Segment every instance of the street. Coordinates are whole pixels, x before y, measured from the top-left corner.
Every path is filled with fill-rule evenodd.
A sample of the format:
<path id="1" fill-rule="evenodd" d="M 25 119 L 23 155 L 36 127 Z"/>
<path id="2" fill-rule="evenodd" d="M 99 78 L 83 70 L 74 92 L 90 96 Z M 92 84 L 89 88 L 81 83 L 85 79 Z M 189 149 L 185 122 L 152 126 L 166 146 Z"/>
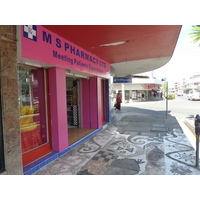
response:
<path id="1" fill-rule="evenodd" d="M 197 114 L 200 114 L 200 101 L 192 101 L 188 100 L 186 95 L 182 96 L 176 96 L 176 99 L 172 101 L 168 101 L 169 103 L 169 111 L 171 111 L 171 114 L 181 119 L 190 118 L 195 118 L 193 117 Z"/>
<path id="2" fill-rule="evenodd" d="M 186 95 L 184 93 L 184 96 L 176 96 L 174 100 L 168 100 L 168 114 L 174 116 L 180 120 L 183 120 L 187 118 L 189 119 L 193 119 L 196 114 L 200 114 L 200 101 L 192 101 L 188 100 Z M 160 112 L 160 114 L 165 115 L 166 115 L 166 100 L 163 100 L 159 101 L 145 102 L 141 102 L 129 104 L 122 105 L 125 107 L 129 107 L 129 106 L 133 107 L 133 110 L 132 110 L 134 113 L 134 109 L 144 109 L 144 112 Z"/>

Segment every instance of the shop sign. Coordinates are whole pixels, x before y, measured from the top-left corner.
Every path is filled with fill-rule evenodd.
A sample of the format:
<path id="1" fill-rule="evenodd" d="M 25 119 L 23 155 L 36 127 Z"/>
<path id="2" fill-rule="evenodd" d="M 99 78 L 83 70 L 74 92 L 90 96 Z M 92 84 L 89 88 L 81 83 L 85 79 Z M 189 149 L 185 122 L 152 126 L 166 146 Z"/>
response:
<path id="1" fill-rule="evenodd" d="M 46 63 L 52 65 L 63 67 L 67 69 L 71 69 L 76 71 L 80 71 L 86 73 L 103 77 L 107 77 L 106 72 L 110 72 L 110 64 L 80 47 L 67 40 L 52 32 L 40 25 L 21 25 L 21 37 L 22 53 L 22 57 Z"/>
<path id="2" fill-rule="evenodd" d="M 157 86 L 155 85 L 146 85 L 145 84 L 144 89 L 157 89 Z"/>
<path id="3" fill-rule="evenodd" d="M 132 78 L 128 77 L 114 77 L 113 79 L 113 83 L 132 83 Z"/>

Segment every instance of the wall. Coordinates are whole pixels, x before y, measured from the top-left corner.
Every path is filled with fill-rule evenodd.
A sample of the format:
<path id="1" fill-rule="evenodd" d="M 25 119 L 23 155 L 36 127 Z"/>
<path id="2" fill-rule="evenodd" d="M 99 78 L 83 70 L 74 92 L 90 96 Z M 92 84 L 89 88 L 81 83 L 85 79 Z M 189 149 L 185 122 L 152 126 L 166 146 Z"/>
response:
<path id="1" fill-rule="evenodd" d="M 20 140 L 19 112 L 18 101 L 18 92 L 17 69 L 17 57 L 16 52 L 17 54 L 16 39 L 16 26 L 12 25 L 1 25 L 0 28 L 0 71 L 2 95 L 2 99 L 3 129 L 4 145 L 5 153 L 5 165 L 6 171 L 2 174 L 6 174 L 15 175 L 22 174 L 22 156 Z"/>
<path id="2" fill-rule="evenodd" d="M 81 125 L 82 123 L 82 128 L 89 128 L 91 127 L 90 114 L 90 99 L 89 94 L 90 96 L 89 87 L 89 80 L 85 79 L 81 79 L 81 95 L 82 107 L 81 105 L 82 110 L 81 115 L 82 115 L 81 120 L 82 120 Z"/>
<path id="3" fill-rule="evenodd" d="M 124 86 L 124 90 L 144 90 L 144 85 L 140 84 L 129 84 L 125 83 Z M 113 88 L 112 86 L 113 90 L 122 90 L 122 84 L 113 84 Z"/>
<path id="4" fill-rule="evenodd" d="M 65 69 L 64 69 L 57 67 L 53 67 L 48 70 L 50 83 L 49 82 L 50 97 L 51 115 L 52 141 L 52 145 L 53 151 L 60 152 L 64 150 L 68 147 L 68 130 L 67 117 L 66 96 L 66 80 Z"/>

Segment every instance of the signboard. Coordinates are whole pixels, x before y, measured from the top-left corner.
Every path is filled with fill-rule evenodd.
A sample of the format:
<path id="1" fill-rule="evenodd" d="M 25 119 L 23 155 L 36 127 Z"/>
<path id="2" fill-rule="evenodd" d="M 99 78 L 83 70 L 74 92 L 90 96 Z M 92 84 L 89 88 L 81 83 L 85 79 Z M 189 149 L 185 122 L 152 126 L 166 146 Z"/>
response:
<path id="1" fill-rule="evenodd" d="M 144 89 L 157 89 L 157 85 L 146 85 L 145 84 Z"/>
<path id="2" fill-rule="evenodd" d="M 21 25 L 21 33 L 22 57 L 46 63 L 54 66 L 58 66 L 73 70 L 91 74 L 96 76 L 107 77 L 105 72 L 110 72 L 110 64 L 101 59 L 80 47 L 67 40 L 52 32 L 40 25 Z"/>
<path id="3" fill-rule="evenodd" d="M 128 77 L 114 77 L 113 79 L 113 83 L 132 83 L 132 78 Z"/>

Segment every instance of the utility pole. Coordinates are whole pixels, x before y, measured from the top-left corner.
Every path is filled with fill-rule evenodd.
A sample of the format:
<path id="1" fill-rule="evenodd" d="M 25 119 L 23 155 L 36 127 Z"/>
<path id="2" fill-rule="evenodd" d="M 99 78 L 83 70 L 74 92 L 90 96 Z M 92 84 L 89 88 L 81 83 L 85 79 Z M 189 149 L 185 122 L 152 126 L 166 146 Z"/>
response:
<path id="1" fill-rule="evenodd" d="M 166 102 L 166 118 L 167 120 L 168 108 L 168 83 L 167 78 L 163 78 L 162 80 L 161 78 L 161 81 L 165 81 L 166 83 L 166 96 L 165 94 Z"/>

